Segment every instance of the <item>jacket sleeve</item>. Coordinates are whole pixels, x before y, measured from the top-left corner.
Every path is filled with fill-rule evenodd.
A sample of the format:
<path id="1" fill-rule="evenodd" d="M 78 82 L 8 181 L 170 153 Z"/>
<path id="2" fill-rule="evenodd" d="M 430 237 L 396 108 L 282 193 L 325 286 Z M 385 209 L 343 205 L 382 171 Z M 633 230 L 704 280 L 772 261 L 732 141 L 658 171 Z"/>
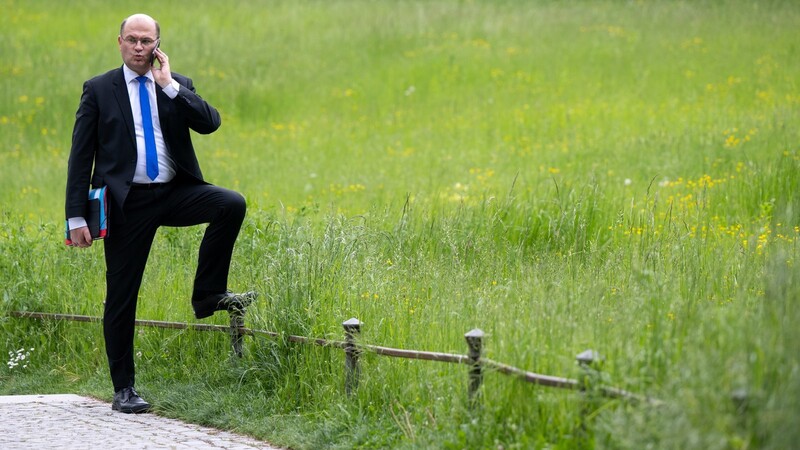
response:
<path id="1" fill-rule="evenodd" d="M 96 98 L 91 84 L 88 80 L 83 87 L 83 91 L 77 112 L 72 138 L 72 144 L 68 164 L 66 190 L 66 202 L 65 209 L 66 217 L 84 217 L 87 196 L 97 145 L 98 108 Z"/>
<path id="2" fill-rule="evenodd" d="M 191 79 L 181 76 L 175 78 L 178 82 L 180 87 L 174 101 L 185 119 L 187 125 L 196 132 L 202 134 L 209 134 L 217 130 L 221 124 L 221 117 L 218 111 L 214 107 L 209 104 L 196 93 Z"/>

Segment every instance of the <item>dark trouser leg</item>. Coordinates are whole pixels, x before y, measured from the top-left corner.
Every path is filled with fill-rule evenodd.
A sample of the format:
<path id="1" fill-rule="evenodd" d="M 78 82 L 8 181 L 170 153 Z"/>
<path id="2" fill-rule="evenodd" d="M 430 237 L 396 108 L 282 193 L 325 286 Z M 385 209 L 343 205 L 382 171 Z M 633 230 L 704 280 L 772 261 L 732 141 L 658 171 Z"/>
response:
<path id="1" fill-rule="evenodd" d="M 133 343 L 137 298 L 149 252 L 158 226 L 158 213 L 148 206 L 153 199 L 153 192 L 132 192 L 126 205 L 127 222 L 123 223 L 112 223 L 109 236 L 103 243 L 105 252 L 107 292 L 104 313 L 103 329 L 110 372 L 115 391 L 130 386 L 134 386 L 135 376 Z"/>
<path id="2" fill-rule="evenodd" d="M 104 334 L 112 381 L 116 390 L 134 385 L 135 377 L 133 342 L 137 299 L 145 267 L 155 234 L 159 226 L 187 226 L 209 223 L 200 248 L 194 290 L 206 292 L 225 292 L 234 244 L 239 232 L 246 210 L 245 199 L 236 192 L 210 185 L 183 185 L 179 184 L 153 190 L 131 190 L 124 206 L 126 223 L 111 222 L 110 237 L 104 242 L 107 271 L 107 293 L 104 317 Z"/>
<path id="3" fill-rule="evenodd" d="M 227 289 L 228 276 L 234 245 L 239 233 L 246 211 L 245 199 L 237 192 L 211 185 L 183 185 L 177 187 L 172 191 L 163 224 L 169 226 L 187 226 L 205 223 L 209 223 L 200 246 L 194 286 L 195 295 L 209 293 L 221 293 Z"/>

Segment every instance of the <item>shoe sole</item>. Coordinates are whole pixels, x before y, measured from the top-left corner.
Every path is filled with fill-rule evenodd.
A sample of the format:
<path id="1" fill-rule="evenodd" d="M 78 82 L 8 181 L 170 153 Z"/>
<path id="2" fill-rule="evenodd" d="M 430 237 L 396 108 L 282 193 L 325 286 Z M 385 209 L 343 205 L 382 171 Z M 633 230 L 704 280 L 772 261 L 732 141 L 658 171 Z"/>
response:
<path id="1" fill-rule="evenodd" d="M 127 414 L 135 414 L 146 413 L 150 411 L 152 405 L 143 405 L 139 407 L 131 408 L 122 408 L 117 405 L 112 403 L 112 410 Z"/>

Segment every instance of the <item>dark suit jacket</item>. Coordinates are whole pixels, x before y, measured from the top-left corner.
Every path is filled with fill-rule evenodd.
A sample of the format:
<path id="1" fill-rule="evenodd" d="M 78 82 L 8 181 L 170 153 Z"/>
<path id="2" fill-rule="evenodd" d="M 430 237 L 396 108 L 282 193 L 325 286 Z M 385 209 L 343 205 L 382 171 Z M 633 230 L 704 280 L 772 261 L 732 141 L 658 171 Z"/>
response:
<path id="1" fill-rule="evenodd" d="M 122 68 L 120 67 L 86 81 L 77 111 L 68 166 L 66 190 L 66 217 L 84 217 L 89 186 L 95 187 L 108 186 L 109 203 L 111 208 L 110 215 L 116 221 L 125 221 L 122 207 L 130 189 L 136 167 L 137 151 L 132 110 Z M 219 112 L 196 94 L 191 79 L 172 72 L 172 77 L 181 85 L 176 99 L 167 98 L 160 87 L 156 86 L 159 118 L 167 150 L 175 163 L 176 177 L 204 184 L 203 178 L 190 137 L 190 129 L 201 134 L 213 133 L 222 124 Z"/>

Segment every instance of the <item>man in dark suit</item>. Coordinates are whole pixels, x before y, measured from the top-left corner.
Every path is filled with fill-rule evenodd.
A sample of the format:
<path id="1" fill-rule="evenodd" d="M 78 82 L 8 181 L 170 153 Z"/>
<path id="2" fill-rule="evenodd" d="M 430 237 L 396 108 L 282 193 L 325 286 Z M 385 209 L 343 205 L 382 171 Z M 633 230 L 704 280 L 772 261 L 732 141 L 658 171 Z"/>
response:
<path id="1" fill-rule="evenodd" d="M 197 318 L 207 317 L 219 310 L 242 310 L 255 299 L 256 293 L 235 294 L 228 290 L 227 281 L 233 248 L 246 212 L 245 200 L 240 194 L 205 182 L 190 138 L 190 129 L 201 134 L 210 134 L 219 128 L 221 121 L 218 111 L 196 94 L 191 79 L 171 72 L 168 55 L 160 49 L 160 27 L 155 20 L 145 14 L 136 14 L 122 21 L 118 40 L 123 66 L 91 79 L 85 83 L 76 116 L 66 183 L 66 213 L 73 247 L 90 247 L 93 240 L 85 221 L 88 187 L 107 186 L 109 206 L 109 234 L 104 243 L 106 267 L 106 294 L 103 327 L 110 372 L 115 391 L 112 409 L 128 413 L 147 412 L 151 406 L 134 391 L 134 330 L 137 299 L 146 263 L 156 231 L 161 225 L 178 227 L 209 223 L 200 247 L 191 303 Z"/>

